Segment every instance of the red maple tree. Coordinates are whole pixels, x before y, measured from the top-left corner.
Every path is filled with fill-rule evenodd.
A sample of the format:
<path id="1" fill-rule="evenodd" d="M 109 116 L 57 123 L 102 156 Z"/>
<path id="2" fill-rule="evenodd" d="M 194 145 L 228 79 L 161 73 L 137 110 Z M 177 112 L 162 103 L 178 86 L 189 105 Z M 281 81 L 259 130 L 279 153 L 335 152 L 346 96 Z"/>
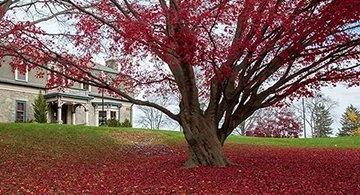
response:
<path id="1" fill-rule="evenodd" d="M 117 94 L 135 104 L 156 108 L 181 124 L 189 147 L 189 157 L 188 166 L 202 165 L 225 166 L 229 164 L 222 148 L 226 139 L 239 124 L 259 109 L 277 104 L 286 98 L 294 98 L 300 96 L 310 96 L 313 90 L 323 85 L 343 82 L 351 85 L 359 83 L 359 34 L 360 2 L 355 0 L 168 0 L 135 1 L 101 0 L 78 1 L 74 0 L 45 0 L 40 3 L 54 7 L 61 7 L 68 20 L 69 28 L 74 28 L 61 35 L 71 40 L 77 52 L 55 50 L 44 43 L 44 36 L 36 46 L 40 57 L 35 60 L 26 55 L 26 63 L 47 68 L 44 64 L 51 62 L 56 66 L 49 84 L 58 84 L 70 78 L 76 81 L 84 81 Z M 180 98 L 180 113 L 174 113 L 159 105 L 134 98 L 123 88 L 119 89 L 120 84 L 127 89 L 140 88 L 159 95 L 177 94 Z M 91 55 L 103 52 L 105 47 L 110 57 L 118 59 L 120 74 L 115 78 L 105 78 L 94 75 L 90 63 Z M 21 54 L 19 59 L 24 58 Z"/>
<path id="2" fill-rule="evenodd" d="M 247 136 L 265 137 L 286 138 L 298 138 L 301 131 L 302 126 L 299 120 L 289 109 L 285 107 L 286 108 L 269 108 L 261 110 L 262 114 L 255 119 L 254 123 L 249 130 L 245 131 Z"/>

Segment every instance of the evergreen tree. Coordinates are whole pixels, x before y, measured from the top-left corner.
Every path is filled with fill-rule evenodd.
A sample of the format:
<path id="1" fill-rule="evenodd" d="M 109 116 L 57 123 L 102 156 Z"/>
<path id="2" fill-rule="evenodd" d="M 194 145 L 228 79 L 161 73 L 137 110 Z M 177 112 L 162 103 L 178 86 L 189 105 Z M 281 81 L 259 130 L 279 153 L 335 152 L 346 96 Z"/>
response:
<path id="1" fill-rule="evenodd" d="M 340 130 L 338 135 L 341 136 L 348 136 L 353 135 L 360 127 L 360 121 L 355 119 L 360 118 L 360 113 L 358 109 L 357 109 L 352 105 L 350 105 L 346 110 L 344 114 L 343 114 L 340 122 L 342 126 Z"/>
<path id="2" fill-rule="evenodd" d="M 324 105 L 320 104 L 315 106 L 314 113 L 315 117 L 314 118 L 314 124 L 315 136 L 318 137 L 327 137 L 332 134 L 333 131 L 331 127 L 333 120 L 330 113 L 328 109 L 326 109 Z"/>
<path id="3" fill-rule="evenodd" d="M 354 135 L 356 136 L 360 136 L 360 126 L 356 131 Z"/>
<path id="4" fill-rule="evenodd" d="M 34 109 L 34 113 L 35 121 L 39 123 L 47 123 L 47 114 L 48 108 L 47 103 L 42 93 L 39 93 L 38 97 L 36 98 L 34 103 L 33 105 Z"/>

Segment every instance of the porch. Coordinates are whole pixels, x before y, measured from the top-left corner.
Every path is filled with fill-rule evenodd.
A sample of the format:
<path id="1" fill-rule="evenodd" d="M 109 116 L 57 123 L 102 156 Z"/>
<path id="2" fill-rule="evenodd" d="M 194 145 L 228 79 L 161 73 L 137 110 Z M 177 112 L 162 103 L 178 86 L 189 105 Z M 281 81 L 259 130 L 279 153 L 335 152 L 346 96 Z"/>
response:
<path id="1" fill-rule="evenodd" d="M 90 100 L 94 99 L 89 96 L 87 92 L 85 91 L 74 89 L 65 89 L 64 91 L 60 91 L 56 90 L 49 91 L 44 95 L 48 103 L 48 121 L 53 123 L 64 124 L 70 124 L 74 125 L 79 124 L 89 125 L 89 112 L 91 105 Z M 77 119 L 81 119 L 81 121 L 77 121 Z"/>

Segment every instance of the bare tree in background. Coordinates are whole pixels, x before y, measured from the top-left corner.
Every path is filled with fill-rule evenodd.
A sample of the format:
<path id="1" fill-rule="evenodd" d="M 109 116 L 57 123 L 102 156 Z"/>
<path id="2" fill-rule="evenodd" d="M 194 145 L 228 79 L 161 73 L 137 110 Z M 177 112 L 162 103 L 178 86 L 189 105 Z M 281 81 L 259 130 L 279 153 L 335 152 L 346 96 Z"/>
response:
<path id="1" fill-rule="evenodd" d="M 338 104 L 337 102 L 331 99 L 331 98 L 320 93 L 316 93 L 314 97 L 305 99 L 305 120 L 308 127 L 310 127 L 311 132 L 311 136 L 314 137 L 316 133 L 315 131 L 316 122 L 315 117 L 316 111 L 319 106 L 324 106 L 325 110 L 331 112 Z M 303 108 L 302 104 L 303 103 L 299 102 L 298 103 L 294 103 L 291 107 L 292 107 L 296 115 L 304 121 Z"/>
<path id="2" fill-rule="evenodd" d="M 244 121 L 236 128 L 234 133 L 240 135 L 245 135 L 246 131 L 254 127 L 255 123 L 258 119 L 262 117 L 261 112 L 262 114 L 262 110 L 256 110 L 249 118 Z"/>
<path id="3" fill-rule="evenodd" d="M 140 111 L 138 119 L 136 121 L 141 127 L 149 129 L 168 129 L 173 127 L 176 126 L 176 122 L 169 118 L 167 115 L 160 111 L 150 107 L 140 106 L 138 106 L 138 110 Z M 174 102 L 171 98 L 162 98 L 150 97 L 146 100 L 150 101 L 167 108 L 172 106 Z"/>

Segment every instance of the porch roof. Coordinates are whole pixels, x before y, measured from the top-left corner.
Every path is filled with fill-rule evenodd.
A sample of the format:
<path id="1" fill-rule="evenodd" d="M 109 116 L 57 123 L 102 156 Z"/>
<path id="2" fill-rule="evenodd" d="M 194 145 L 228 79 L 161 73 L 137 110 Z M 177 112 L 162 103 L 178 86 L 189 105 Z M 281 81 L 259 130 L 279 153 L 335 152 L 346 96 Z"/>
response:
<path id="1" fill-rule="evenodd" d="M 90 100 L 94 99 L 93 97 L 81 95 L 72 94 L 57 92 L 53 93 L 49 93 L 44 95 L 45 99 L 55 98 L 58 97 L 62 97 L 75 99 L 84 100 Z"/>
<path id="2" fill-rule="evenodd" d="M 105 102 L 104 101 L 104 106 L 111 106 L 120 107 L 118 108 L 122 107 L 122 104 L 121 103 L 113 102 Z M 102 106 L 103 104 L 102 102 L 92 102 L 92 105 L 95 106 Z"/>
<path id="3" fill-rule="evenodd" d="M 78 100 L 90 100 L 94 99 L 93 97 L 89 96 L 89 92 L 85 90 L 69 88 L 66 88 L 62 90 L 56 89 L 48 90 L 44 96 L 47 99 L 57 98 L 59 97 L 64 98 L 68 98 Z"/>

